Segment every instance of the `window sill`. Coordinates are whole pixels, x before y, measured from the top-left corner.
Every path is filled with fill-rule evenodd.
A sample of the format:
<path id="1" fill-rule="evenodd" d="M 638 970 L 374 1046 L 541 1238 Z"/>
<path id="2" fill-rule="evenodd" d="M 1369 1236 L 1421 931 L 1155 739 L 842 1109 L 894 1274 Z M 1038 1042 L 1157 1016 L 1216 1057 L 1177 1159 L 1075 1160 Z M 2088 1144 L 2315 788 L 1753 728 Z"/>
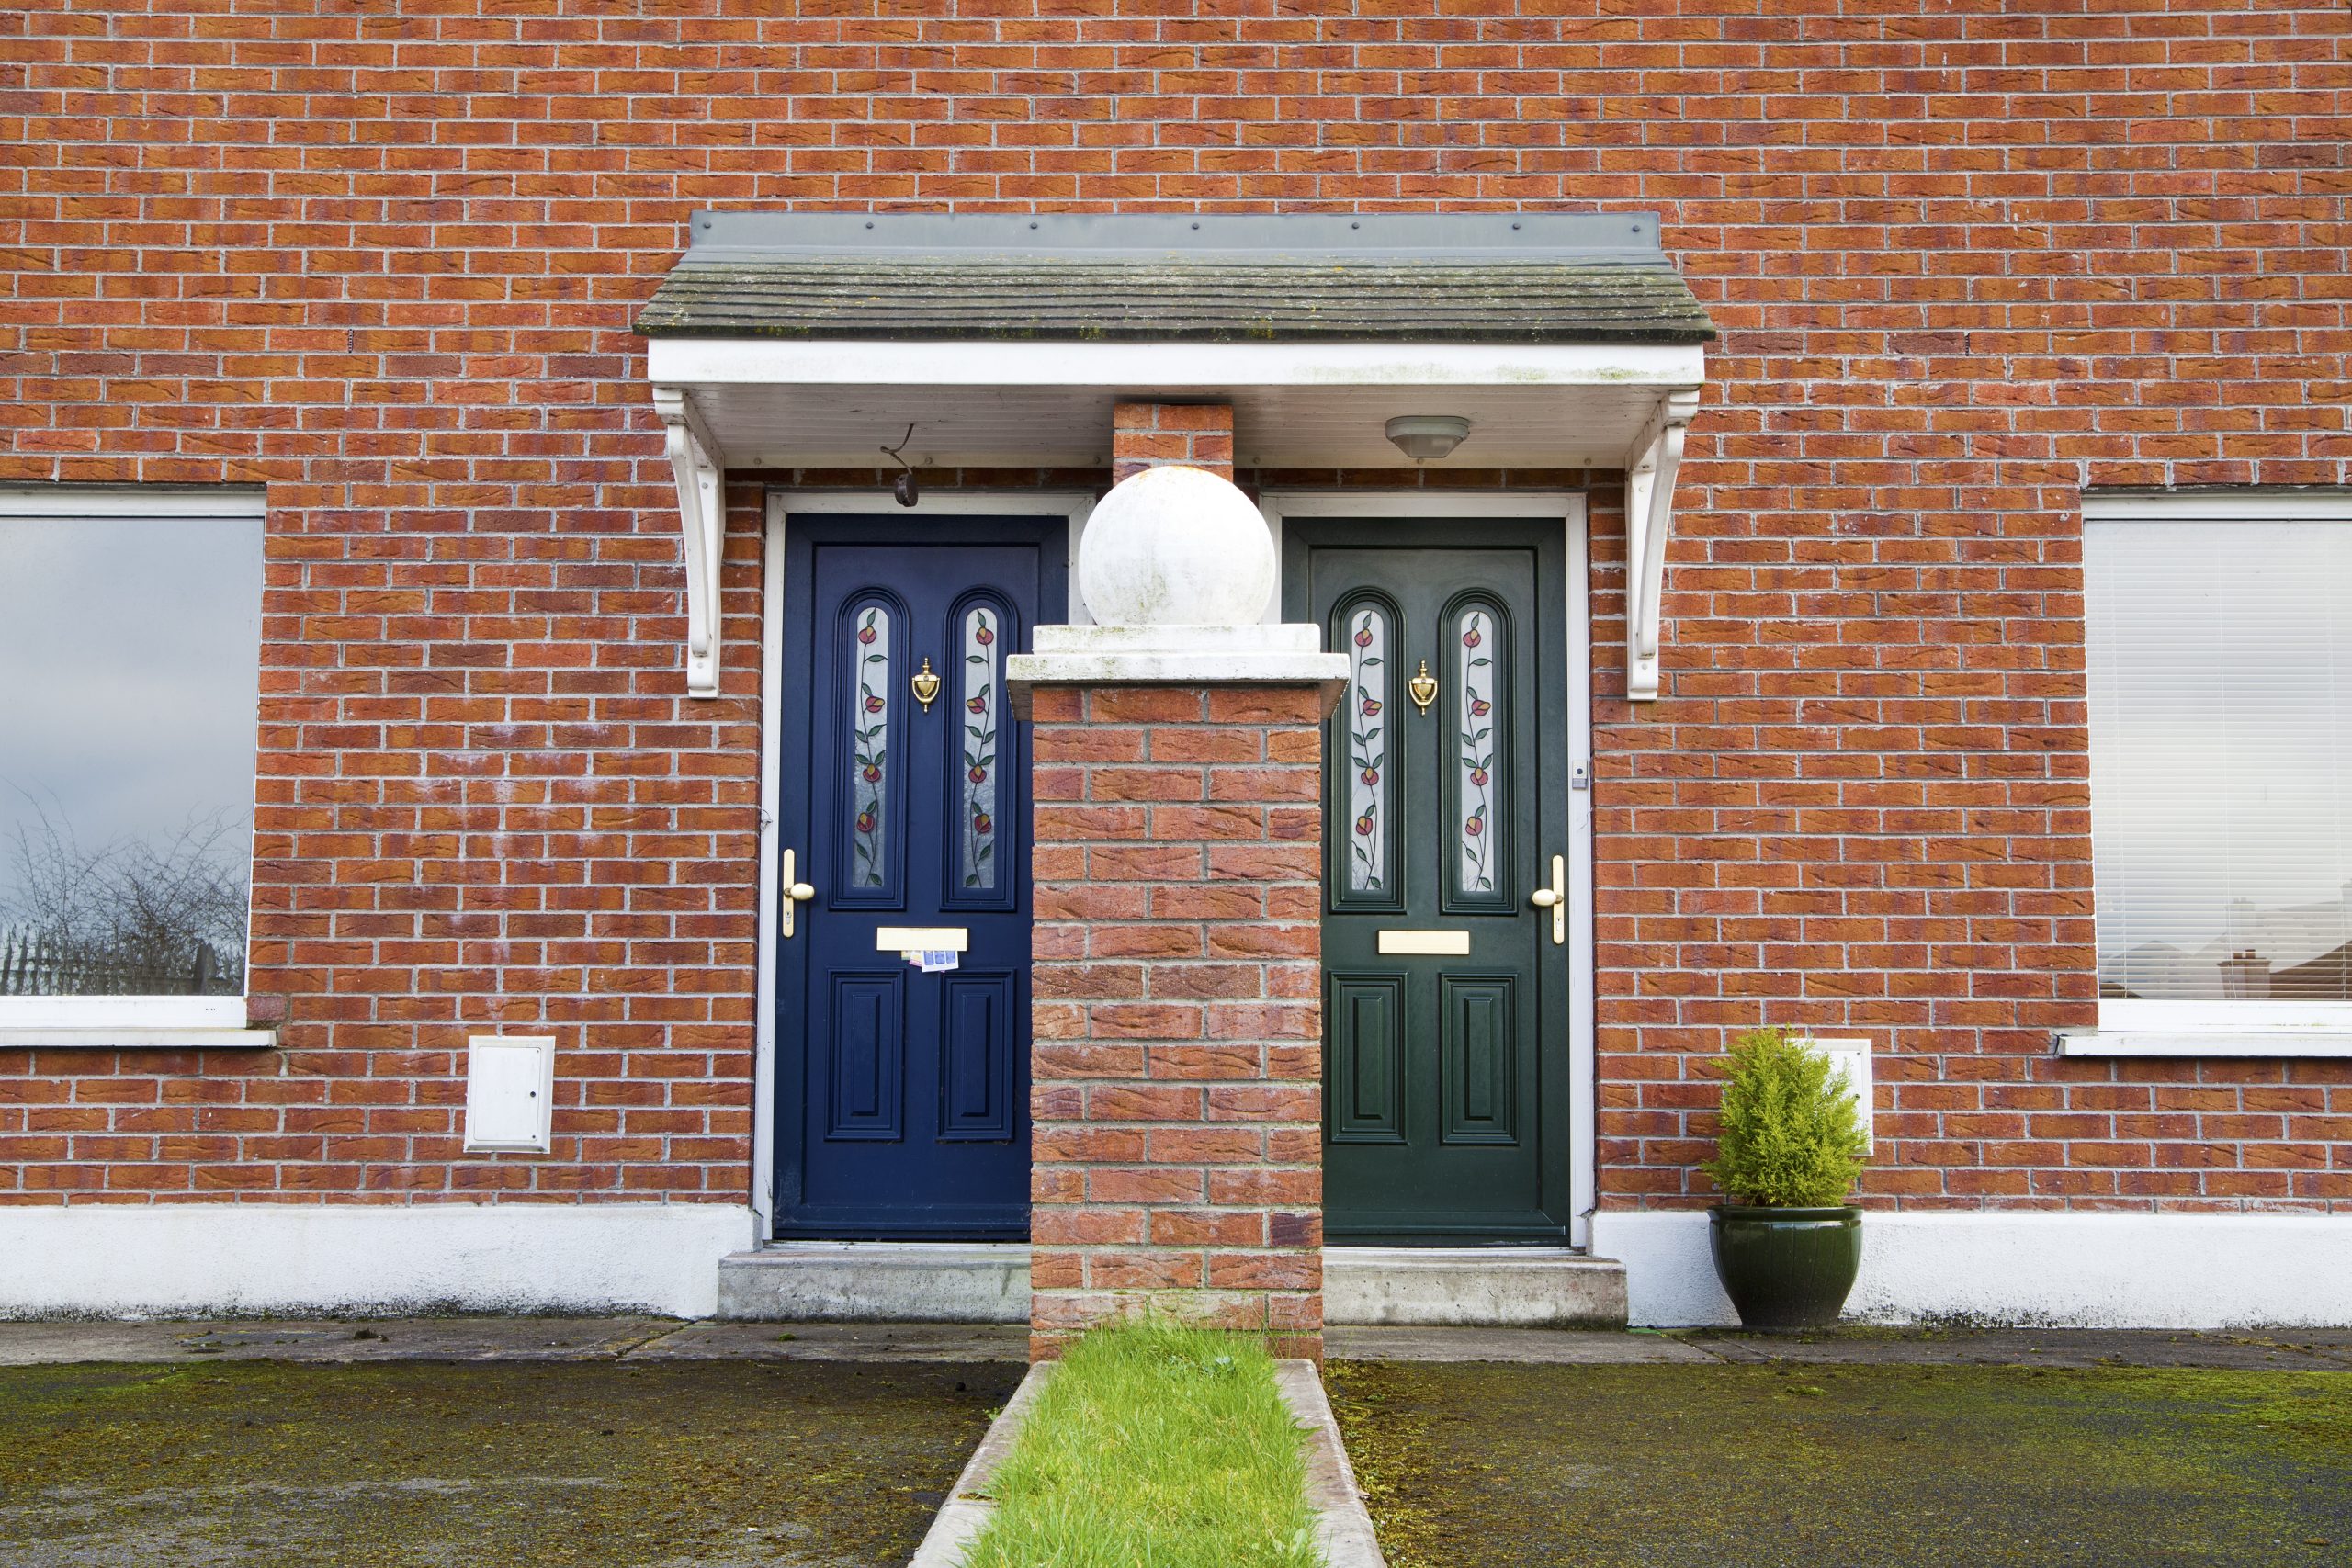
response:
<path id="1" fill-rule="evenodd" d="M 277 1032 L 273 1028 L 162 1027 L 132 1025 L 108 1027 L 101 1024 L 0 1026 L 0 1049 L 51 1048 L 132 1049 L 267 1049 L 277 1045 Z"/>
<path id="2" fill-rule="evenodd" d="M 2259 1029 L 2191 1031 L 2151 1029 L 2132 1029 L 2054 1034 L 2053 1043 L 2060 1055 L 2075 1057 L 2352 1058 L 2352 1032 Z"/>

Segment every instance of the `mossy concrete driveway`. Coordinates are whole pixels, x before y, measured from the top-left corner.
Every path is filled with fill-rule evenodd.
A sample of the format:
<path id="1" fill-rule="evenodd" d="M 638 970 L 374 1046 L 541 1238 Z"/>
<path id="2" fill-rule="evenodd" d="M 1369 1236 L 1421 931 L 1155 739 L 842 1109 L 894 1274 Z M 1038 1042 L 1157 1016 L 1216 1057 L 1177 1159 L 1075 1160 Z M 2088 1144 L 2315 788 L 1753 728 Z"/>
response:
<path id="1" fill-rule="evenodd" d="M 0 1568 L 209 1568 L 222 1564 L 300 1564 L 311 1568 L 447 1568 L 496 1563 L 589 1568 L 874 1568 L 905 1562 L 973 1446 L 1021 1376 L 1019 1365 L 752 1360 L 318 1364 L 215 1359 L 171 1364 L 59 1364 L 0 1368 Z"/>
<path id="2" fill-rule="evenodd" d="M 2258 1563 L 2286 1568 L 2352 1562 L 2352 1372 L 1868 1363 L 1523 1365 L 1384 1362 L 1335 1364 L 1328 1377 L 1344 1434 L 1392 1568 L 1498 1568 L 1558 1563 L 1585 1568 L 2131 1568 Z"/>

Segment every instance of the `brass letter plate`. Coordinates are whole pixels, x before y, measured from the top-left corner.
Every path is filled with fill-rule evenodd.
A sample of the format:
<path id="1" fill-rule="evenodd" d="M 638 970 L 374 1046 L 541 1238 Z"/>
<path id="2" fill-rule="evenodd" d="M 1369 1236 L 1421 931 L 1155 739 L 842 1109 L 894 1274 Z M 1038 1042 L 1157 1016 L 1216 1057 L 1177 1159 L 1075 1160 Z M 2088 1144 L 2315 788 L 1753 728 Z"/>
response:
<path id="1" fill-rule="evenodd" d="M 877 930 L 876 937 L 876 952 L 899 953 L 927 951 L 961 953 L 967 950 L 967 928 L 922 928 L 884 926 Z"/>
<path id="2" fill-rule="evenodd" d="M 1470 934 L 1464 931 L 1381 930 L 1377 937 L 1377 952 L 1383 955 L 1422 955 L 1467 956 L 1470 950 Z"/>

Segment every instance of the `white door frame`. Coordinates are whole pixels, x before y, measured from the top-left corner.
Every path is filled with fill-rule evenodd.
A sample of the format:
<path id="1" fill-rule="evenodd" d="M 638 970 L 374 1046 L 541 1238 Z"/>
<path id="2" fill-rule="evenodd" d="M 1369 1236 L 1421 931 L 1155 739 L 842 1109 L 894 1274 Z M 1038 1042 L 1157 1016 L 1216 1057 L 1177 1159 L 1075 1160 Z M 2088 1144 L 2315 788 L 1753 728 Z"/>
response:
<path id="1" fill-rule="evenodd" d="M 1570 1077 L 1571 1246 L 1590 1247 L 1592 1213 L 1597 1204 L 1597 1066 L 1595 1033 L 1590 626 L 1586 496 L 1575 491 L 1280 491 L 1265 492 L 1260 502 L 1275 544 L 1278 581 L 1270 619 L 1280 619 L 1283 524 L 1286 518 L 1339 517 L 1413 521 L 1504 518 L 1557 519 L 1563 526 L 1566 549 L 1568 716 L 1559 785 L 1567 792 L 1570 946 L 1568 1055 Z"/>
<path id="2" fill-rule="evenodd" d="M 785 592 L 785 540 L 791 514 L 869 514 L 896 519 L 1062 515 L 1069 519 L 1068 577 L 1072 609 L 1077 606 L 1076 552 L 1080 533 L 1097 499 L 1091 491 L 1026 490 L 945 490 L 922 497 L 913 508 L 901 507 L 888 491 L 846 491 L 772 486 L 764 499 L 759 818 L 759 894 L 752 1200 L 758 1230 L 754 1245 L 766 1245 L 773 1236 L 774 1119 L 777 1039 L 776 942 L 781 849 L 778 812 L 782 738 L 778 723 L 786 674 L 782 619 Z"/>

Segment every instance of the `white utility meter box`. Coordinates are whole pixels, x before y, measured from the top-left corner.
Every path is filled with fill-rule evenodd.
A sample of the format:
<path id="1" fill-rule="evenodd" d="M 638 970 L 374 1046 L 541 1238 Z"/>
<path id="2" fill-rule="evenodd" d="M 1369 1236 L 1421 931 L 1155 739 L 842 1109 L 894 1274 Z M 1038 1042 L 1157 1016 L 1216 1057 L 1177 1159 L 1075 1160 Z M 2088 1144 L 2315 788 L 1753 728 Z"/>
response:
<path id="1" fill-rule="evenodd" d="M 551 1121 L 556 1040 L 553 1036 L 476 1035 L 469 1043 L 464 1148 L 469 1152 L 548 1152 L 551 1148 Z"/>
<path id="2" fill-rule="evenodd" d="M 1842 1075 L 1846 1087 L 1855 1094 L 1869 1152 L 1874 1152 L 1874 1093 L 1871 1042 L 1866 1038 L 1809 1038 L 1799 1043 L 1828 1057 L 1834 1068 Z"/>

